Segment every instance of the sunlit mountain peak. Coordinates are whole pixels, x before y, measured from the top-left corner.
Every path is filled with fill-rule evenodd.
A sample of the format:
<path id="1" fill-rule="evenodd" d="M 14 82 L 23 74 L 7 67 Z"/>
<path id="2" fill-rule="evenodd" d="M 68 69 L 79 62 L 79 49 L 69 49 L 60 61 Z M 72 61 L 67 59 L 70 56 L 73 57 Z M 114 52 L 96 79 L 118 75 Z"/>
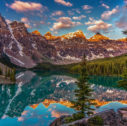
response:
<path id="1" fill-rule="evenodd" d="M 36 30 L 32 32 L 33 34 L 37 35 L 41 35 L 41 33 L 37 30 Z"/>
<path id="2" fill-rule="evenodd" d="M 102 40 L 109 40 L 109 38 L 99 33 L 97 33 L 88 40 L 91 41 L 97 42 L 98 40 L 98 42 Z"/>
<path id="3" fill-rule="evenodd" d="M 73 32 L 60 36 L 65 39 L 69 39 L 77 37 L 78 38 L 82 38 L 86 39 L 85 35 L 84 34 L 81 30 L 77 30 L 76 32 Z"/>
<path id="4" fill-rule="evenodd" d="M 118 41 L 127 42 L 127 38 L 125 36 L 124 38 L 118 39 Z"/>

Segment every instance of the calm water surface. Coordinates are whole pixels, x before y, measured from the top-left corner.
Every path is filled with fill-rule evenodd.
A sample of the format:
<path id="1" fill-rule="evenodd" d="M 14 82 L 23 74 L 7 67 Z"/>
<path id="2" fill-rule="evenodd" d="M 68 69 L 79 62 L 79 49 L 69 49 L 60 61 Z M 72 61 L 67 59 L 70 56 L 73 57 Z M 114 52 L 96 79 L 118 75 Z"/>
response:
<path id="1" fill-rule="evenodd" d="M 54 119 L 59 117 L 62 115 L 66 115 L 71 114 L 75 112 L 76 111 L 70 108 L 69 107 L 69 103 L 68 101 L 72 100 L 74 97 L 74 92 L 73 92 L 76 87 L 75 83 L 76 79 L 72 76 L 67 74 L 53 73 L 48 73 L 48 72 L 44 74 L 39 72 L 26 71 L 24 72 L 19 72 L 16 76 L 17 80 L 17 84 L 15 85 L 0 85 L 0 126 L 49 126 L 49 125 Z M 96 109 L 98 110 L 95 111 L 102 111 L 111 108 L 115 109 L 115 110 L 121 107 L 127 107 L 127 105 L 115 101 L 127 100 L 127 92 L 123 90 L 116 88 L 116 82 L 121 79 L 118 77 L 110 77 L 92 76 L 90 80 L 91 86 L 94 90 L 94 95 L 97 100 L 102 101 L 114 101 L 114 102 L 104 105 Z"/>

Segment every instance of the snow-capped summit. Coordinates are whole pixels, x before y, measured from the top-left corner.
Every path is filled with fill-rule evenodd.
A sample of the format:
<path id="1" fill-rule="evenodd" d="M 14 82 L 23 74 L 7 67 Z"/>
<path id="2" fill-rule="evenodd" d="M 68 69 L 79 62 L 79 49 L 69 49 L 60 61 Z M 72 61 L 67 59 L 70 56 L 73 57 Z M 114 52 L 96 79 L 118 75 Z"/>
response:
<path id="1" fill-rule="evenodd" d="M 48 32 L 43 36 L 48 40 L 62 39 L 61 40 L 67 39 L 80 38 L 86 39 L 85 35 L 84 34 L 81 30 L 78 30 L 78 31 L 70 33 L 60 36 L 55 36 L 50 33 L 52 32 Z"/>
<path id="2" fill-rule="evenodd" d="M 82 38 L 86 39 L 85 35 L 84 34 L 81 30 L 77 30 L 76 32 L 69 33 L 61 36 L 61 38 L 67 39 L 78 38 Z"/>

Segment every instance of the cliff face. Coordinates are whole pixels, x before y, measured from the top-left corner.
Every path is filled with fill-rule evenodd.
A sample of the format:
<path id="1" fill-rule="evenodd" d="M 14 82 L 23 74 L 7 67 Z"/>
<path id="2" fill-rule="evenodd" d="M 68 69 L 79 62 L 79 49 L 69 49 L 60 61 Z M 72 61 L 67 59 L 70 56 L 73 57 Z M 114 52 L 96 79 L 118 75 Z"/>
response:
<path id="1" fill-rule="evenodd" d="M 0 57 L 2 58 L 3 55 L 5 55 L 9 58 L 12 63 L 22 67 L 29 68 L 36 66 L 39 63 L 45 62 L 49 62 L 53 64 L 68 64 L 80 62 L 84 54 L 86 55 L 88 60 L 91 60 L 99 58 L 112 57 L 127 53 L 127 43 L 121 40 L 111 40 L 108 38 L 100 34 L 97 34 L 89 39 L 87 39 L 81 30 L 79 30 L 75 32 L 60 36 L 54 36 L 49 32 L 43 36 L 37 31 L 32 32 L 34 33 L 29 33 L 23 23 L 15 21 L 10 24 L 7 24 L 5 20 L 1 15 L 0 17 Z"/>
<path id="2" fill-rule="evenodd" d="M 4 19 L 0 15 L 0 53 L 2 58 L 2 54 L 8 56 L 12 63 L 13 63 L 19 66 L 23 67 L 30 68 L 36 65 L 37 63 L 42 62 L 43 62 L 43 58 L 45 58 L 45 57 L 49 59 L 53 56 L 55 55 L 55 48 L 51 45 L 48 44 L 46 39 L 44 37 L 36 35 L 33 34 L 28 32 L 24 24 L 19 22 L 15 21 L 10 24 L 7 24 Z"/>

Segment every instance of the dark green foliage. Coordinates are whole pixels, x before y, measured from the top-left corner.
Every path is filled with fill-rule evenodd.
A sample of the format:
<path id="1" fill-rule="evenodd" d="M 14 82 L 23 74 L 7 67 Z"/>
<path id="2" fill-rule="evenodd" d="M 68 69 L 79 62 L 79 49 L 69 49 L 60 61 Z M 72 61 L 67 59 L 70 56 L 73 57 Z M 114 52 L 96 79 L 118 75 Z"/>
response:
<path id="1" fill-rule="evenodd" d="M 98 116 L 95 116 L 89 119 L 88 120 L 88 126 L 103 126 L 104 125 L 104 121 L 102 117 Z"/>
<path id="2" fill-rule="evenodd" d="M 124 69 L 122 76 L 121 74 L 122 80 L 118 81 L 118 87 L 125 88 L 123 89 L 127 90 L 127 68 L 125 68 L 125 71 Z"/>
<path id="3" fill-rule="evenodd" d="M 10 80 L 13 82 L 17 81 L 16 80 L 15 78 L 16 70 L 15 69 L 12 69 L 10 76 Z"/>
<path id="4" fill-rule="evenodd" d="M 99 32 L 95 33 L 98 35 L 101 35 L 101 33 Z"/>
<path id="5" fill-rule="evenodd" d="M 119 56 L 111 58 L 97 59 L 98 60 L 88 61 L 87 64 L 87 71 L 89 75 L 106 75 L 110 76 L 110 75 L 114 76 L 118 76 L 121 75 L 126 65 L 127 59 L 127 55 L 121 55 L 123 56 Z M 34 68 L 31 70 L 50 71 L 54 71 L 52 72 L 56 71 L 67 72 L 79 74 L 81 69 L 81 65 L 80 64 L 76 64 L 62 65 L 55 65 L 48 63 L 42 63 L 44 64 L 39 64 Z"/>
<path id="6" fill-rule="evenodd" d="M 0 75 L 4 74 L 3 73 L 1 67 L 0 70 Z"/>
<path id="7" fill-rule="evenodd" d="M 12 70 L 8 69 L 7 74 L 8 77 L 10 77 L 11 73 L 11 71 Z"/>
<path id="8" fill-rule="evenodd" d="M 7 66 L 5 69 L 5 78 L 7 78 L 8 77 Z"/>
<path id="9" fill-rule="evenodd" d="M 6 67 L 5 70 L 5 78 L 7 78 L 11 80 L 13 82 L 15 82 L 16 81 L 15 77 L 16 73 L 16 70 L 14 68 L 12 69 Z"/>
<path id="10" fill-rule="evenodd" d="M 70 68 L 78 64 L 74 64 L 62 65 L 56 65 L 49 63 L 45 62 L 47 63 L 41 63 L 36 66 L 37 67 L 31 68 L 31 70 L 35 70 L 39 71 L 37 70 L 43 71 L 41 70 L 46 71 L 54 71 L 52 72 L 57 71 L 63 71 L 61 72 L 69 71 L 70 73 Z"/>
<path id="11" fill-rule="evenodd" d="M 68 123 L 72 122 L 76 120 L 80 120 L 80 119 L 84 118 L 84 112 L 83 114 L 79 112 L 75 113 L 71 116 L 69 117 L 67 117 L 65 118 L 65 122 Z"/>
<path id="12" fill-rule="evenodd" d="M 124 33 L 123 34 L 127 35 L 127 30 L 126 30 L 122 32 Z"/>
<path id="13" fill-rule="evenodd" d="M 121 56 L 116 57 L 112 58 L 109 58 L 94 60 L 87 63 L 87 70 L 89 75 L 117 75 L 117 76 L 122 74 L 123 71 L 126 66 L 127 60 L 127 55 L 123 55 Z M 79 73 L 80 67 L 80 65 L 76 65 L 70 68 L 72 73 Z"/>
<path id="14" fill-rule="evenodd" d="M 80 78 L 79 76 L 77 83 L 76 81 L 77 87 L 77 89 L 75 91 L 75 95 L 76 99 L 73 101 L 72 102 L 73 106 L 71 107 L 73 108 L 79 111 L 77 112 L 79 113 L 75 113 L 72 117 L 72 120 L 70 117 L 70 121 L 74 120 L 78 120 L 82 118 L 86 117 L 86 115 L 89 115 L 93 113 L 93 109 L 91 107 L 93 99 L 92 98 L 91 99 L 93 90 L 91 88 L 89 83 L 88 82 L 89 79 L 87 71 L 87 62 L 85 58 L 85 55 L 82 62 L 80 65 L 81 65 L 80 68 L 81 68 L 80 71 Z"/>

